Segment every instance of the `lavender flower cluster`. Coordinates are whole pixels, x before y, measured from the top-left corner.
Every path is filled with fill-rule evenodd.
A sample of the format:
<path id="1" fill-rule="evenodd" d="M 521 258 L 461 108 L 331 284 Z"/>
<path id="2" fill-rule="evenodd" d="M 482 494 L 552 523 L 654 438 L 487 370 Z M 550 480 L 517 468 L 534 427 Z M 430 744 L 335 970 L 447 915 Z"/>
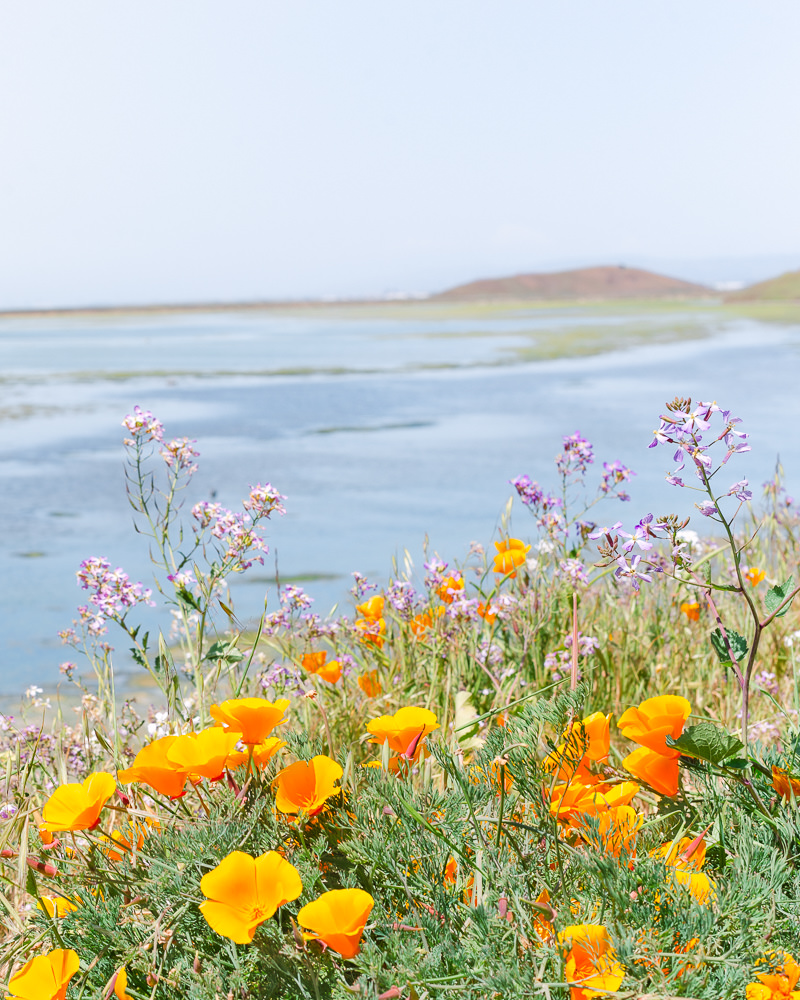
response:
<path id="1" fill-rule="evenodd" d="M 107 558 L 91 557 L 82 562 L 77 573 L 78 582 L 82 589 L 93 592 L 89 600 L 89 604 L 78 608 L 81 619 L 91 635 L 99 635 L 107 632 L 106 619 L 122 620 L 131 608 L 138 604 L 156 605 L 150 599 L 152 591 L 139 583 L 133 583 L 120 567 L 113 571 Z"/>

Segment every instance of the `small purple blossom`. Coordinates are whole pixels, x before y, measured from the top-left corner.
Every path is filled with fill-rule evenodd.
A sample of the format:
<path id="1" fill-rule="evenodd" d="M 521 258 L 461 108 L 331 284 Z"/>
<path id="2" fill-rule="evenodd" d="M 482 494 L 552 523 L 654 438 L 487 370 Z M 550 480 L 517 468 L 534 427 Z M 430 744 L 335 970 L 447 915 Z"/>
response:
<path id="1" fill-rule="evenodd" d="M 629 582 L 635 591 L 638 591 L 640 587 L 639 581 L 652 582 L 652 577 L 648 574 L 638 570 L 638 566 L 641 560 L 641 556 L 637 554 L 628 562 L 624 555 L 620 555 L 615 561 L 617 565 L 614 575 L 616 579 Z"/>
<path id="2" fill-rule="evenodd" d="M 365 594 L 378 589 L 377 584 L 370 583 L 364 575 L 357 571 L 353 571 L 351 575 L 353 576 L 355 582 L 350 591 L 353 596 L 359 601 Z"/>
<path id="3" fill-rule="evenodd" d="M 734 496 L 742 502 L 746 502 L 752 500 L 753 495 L 751 490 L 747 489 L 748 485 L 748 479 L 744 479 L 732 485 L 726 495 L 729 496 Z"/>
<path id="4" fill-rule="evenodd" d="M 168 467 L 174 468 L 177 473 L 184 473 L 190 477 L 199 467 L 193 460 L 201 454 L 192 447 L 196 442 L 185 437 L 181 439 L 174 439 L 167 443 L 161 450 L 161 454 Z"/>
<path id="5" fill-rule="evenodd" d="M 590 464 L 594 461 L 592 444 L 577 431 L 577 433 L 563 437 L 563 450 L 555 459 L 558 471 L 563 476 L 574 474 L 583 475 Z"/>
<path id="6" fill-rule="evenodd" d="M 705 500 L 695 505 L 702 515 L 708 517 L 719 513 L 718 508 L 712 500 Z"/>
<path id="7" fill-rule="evenodd" d="M 648 540 L 652 535 L 652 530 L 650 527 L 653 517 L 652 512 L 641 519 L 641 521 L 635 526 L 633 534 L 622 531 L 618 533 L 627 540 L 623 545 L 623 551 L 630 553 L 637 545 L 641 551 L 647 551 L 653 548 L 653 543 Z"/>
<path id="8" fill-rule="evenodd" d="M 270 483 L 256 485 L 251 488 L 248 498 L 244 500 L 242 506 L 251 513 L 255 520 L 265 517 L 269 517 L 275 511 L 282 516 L 286 514 L 286 510 L 281 501 L 287 499 L 285 495 L 280 494 Z"/>
<path id="9" fill-rule="evenodd" d="M 391 581 L 385 595 L 388 602 L 402 618 L 409 619 L 414 613 L 418 599 L 413 586 L 409 581 Z"/>
<path id="10" fill-rule="evenodd" d="M 577 559 L 567 559 L 560 562 L 559 567 L 561 574 L 573 581 L 574 584 L 586 585 L 589 581 L 587 570 L 583 563 Z"/>
<path id="11" fill-rule="evenodd" d="M 122 426 L 126 427 L 132 436 L 132 440 L 127 438 L 125 443 L 132 446 L 136 441 L 147 440 L 160 442 L 163 440 L 164 430 L 163 424 L 148 410 L 143 410 L 136 404 L 132 414 L 128 414 L 122 422 Z"/>
<path id="12" fill-rule="evenodd" d="M 79 608 L 80 618 L 93 636 L 106 632 L 105 619 L 122 620 L 129 610 L 138 604 L 156 605 L 150 599 L 152 591 L 141 584 L 131 582 L 127 574 L 121 569 L 112 570 L 108 560 L 101 557 L 92 557 L 82 562 L 76 574 L 80 588 L 93 592 L 89 600 L 89 605 Z"/>
<path id="13" fill-rule="evenodd" d="M 599 488 L 600 492 L 605 495 L 613 494 L 621 501 L 626 502 L 631 500 L 628 493 L 617 489 L 622 483 L 630 480 L 636 473 L 616 459 L 613 463 L 603 463 L 604 470 Z"/>
<path id="14" fill-rule="evenodd" d="M 308 609 L 313 602 L 313 598 L 306 594 L 303 588 L 291 584 L 284 586 L 280 596 L 281 606 L 291 612 L 296 611 L 304 611 Z"/>

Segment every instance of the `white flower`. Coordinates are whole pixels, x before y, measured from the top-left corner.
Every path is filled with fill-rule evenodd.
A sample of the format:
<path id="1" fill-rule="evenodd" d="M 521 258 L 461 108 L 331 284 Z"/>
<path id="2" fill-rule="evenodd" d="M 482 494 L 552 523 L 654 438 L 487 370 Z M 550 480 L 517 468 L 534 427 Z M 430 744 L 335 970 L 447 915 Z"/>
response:
<path id="1" fill-rule="evenodd" d="M 35 685 L 31 685 L 26 689 L 25 694 L 26 697 L 32 699 L 43 693 L 43 689 Z"/>

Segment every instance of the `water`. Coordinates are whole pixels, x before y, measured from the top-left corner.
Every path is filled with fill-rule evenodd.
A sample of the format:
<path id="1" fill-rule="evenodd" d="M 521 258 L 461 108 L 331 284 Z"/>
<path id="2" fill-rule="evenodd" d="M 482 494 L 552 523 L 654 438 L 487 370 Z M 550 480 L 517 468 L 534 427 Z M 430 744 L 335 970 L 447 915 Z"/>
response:
<path id="1" fill-rule="evenodd" d="M 636 470 L 631 504 L 610 503 L 595 514 L 600 523 L 635 522 L 646 511 L 691 513 L 693 497 L 662 482 L 672 459 L 666 449 L 646 449 L 664 402 L 677 394 L 718 400 L 743 418 L 754 452 L 732 459 L 729 477 L 759 484 L 770 475 L 780 452 L 791 488 L 800 489 L 800 449 L 795 431 L 800 365 L 800 324 L 767 324 L 707 307 L 629 308 L 619 313 L 578 308 L 470 310 L 411 305 L 403 307 L 0 320 L 0 486 L 6 522 L 0 546 L 2 649 L 0 695 L 16 696 L 33 682 L 48 689 L 59 681 L 58 663 L 73 656 L 56 638 L 85 596 L 75 585 L 75 568 L 88 555 L 106 556 L 138 580 L 150 578 L 146 543 L 133 532 L 124 490 L 120 421 L 137 403 L 159 415 L 169 435 L 196 438 L 202 459 L 186 502 L 211 497 L 236 508 L 252 483 L 269 480 L 288 496 L 288 515 L 268 525 L 269 559 L 233 584 L 238 617 L 258 616 L 266 594 L 275 608 L 275 557 L 283 579 L 302 577 L 319 613 L 347 600 L 353 569 L 384 583 L 406 548 L 421 569 L 424 540 L 446 560 L 463 558 L 473 540 L 489 546 L 512 490 L 507 481 L 521 472 L 555 487 L 552 462 L 562 435 L 579 430 L 595 443 L 597 479 L 603 460 L 619 459 Z M 534 527 L 527 510 L 514 504 L 512 532 L 528 538 Z M 709 524 L 697 514 L 692 525 L 702 531 Z"/>

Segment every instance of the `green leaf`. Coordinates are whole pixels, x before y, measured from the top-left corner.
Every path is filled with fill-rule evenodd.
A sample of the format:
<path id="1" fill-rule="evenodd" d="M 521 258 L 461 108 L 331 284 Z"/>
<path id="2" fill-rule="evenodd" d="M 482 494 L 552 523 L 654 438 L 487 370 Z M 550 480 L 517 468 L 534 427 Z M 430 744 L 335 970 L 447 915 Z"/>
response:
<path id="1" fill-rule="evenodd" d="M 244 658 L 243 654 L 228 642 L 224 641 L 215 641 L 209 648 L 203 660 L 214 661 L 239 662 Z"/>
<path id="2" fill-rule="evenodd" d="M 715 764 L 720 764 L 743 748 L 744 744 L 737 738 L 708 722 L 701 722 L 693 726 L 687 727 L 683 734 L 677 739 L 667 736 L 666 741 L 667 745 L 680 751 L 682 754 Z"/>
<path id="3" fill-rule="evenodd" d="M 732 662 L 730 654 L 721 629 L 717 628 L 711 633 L 710 638 L 712 646 L 717 654 L 721 663 L 728 663 Z M 738 662 L 747 654 L 749 646 L 747 640 L 737 632 L 731 629 L 726 629 L 726 633 L 733 653 Z"/>
<path id="4" fill-rule="evenodd" d="M 771 615 L 777 611 L 776 617 L 780 617 L 786 614 L 791 604 L 787 604 L 782 610 L 776 611 L 788 596 L 793 586 L 793 576 L 790 576 L 786 582 L 782 585 L 776 585 L 770 588 L 765 596 L 765 604 L 767 612 Z"/>
<path id="5" fill-rule="evenodd" d="M 176 596 L 179 601 L 184 604 L 201 613 L 202 609 L 194 596 L 186 587 L 178 587 L 176 590 Z"/>
<path id="6" fill-rule="evenodd" d="M 39 895 L 38 887 L 34 873 L 32 869 L 28 868 L 26 879 L 26 890 L 28 894 L 38 899 Z"/>

